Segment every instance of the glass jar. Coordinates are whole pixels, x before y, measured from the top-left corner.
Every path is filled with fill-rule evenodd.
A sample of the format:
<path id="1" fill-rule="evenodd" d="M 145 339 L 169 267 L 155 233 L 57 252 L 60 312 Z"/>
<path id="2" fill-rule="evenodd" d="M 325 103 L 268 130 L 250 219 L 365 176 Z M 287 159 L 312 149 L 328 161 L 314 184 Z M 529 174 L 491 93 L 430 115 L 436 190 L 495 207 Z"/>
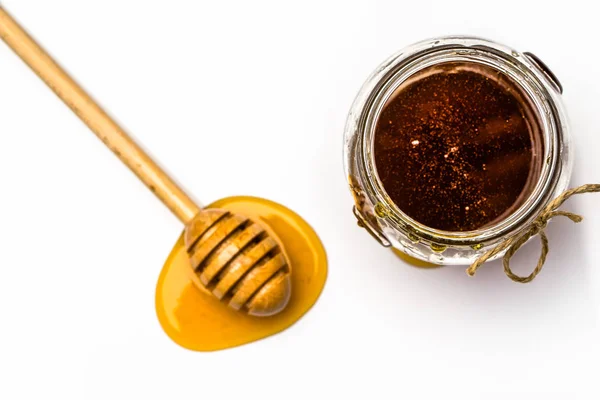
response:
<path id="1" fill-rule="evenodd" d="M 354 212 L 359 224 L 384 246 L 392 246 L 410 256 L 431 263 L 449 265 L 468 265 L 500 242 L 519 233 L 528 226 L 548 203 L 567 188 L 572 168 L 572 153 L 566 113 L 561 99 L 562 87 L 552 72 L 533 54 L 526 52 L 522 53 L 500 44 L 477 37 L 453 36 L 426 40 L 410 46 L 393 55 L 379 66 L 367 80 L 359 92 L 351 108 L 345 128 L 344 147 L 344 168 L 355 203 Z M 426 67 L 449 62 L 468 62 L 482 64 L 501 72 L 514 82 L 526 95 L 539 119 L 543 139 L 543 163 L 540 176 L 531 193 L 521 206 L 505 218 L 491 226 L 471 231 L 459 232 L 443 231 L 423 225 L 402 212 L 386 193 L 376 171 L 373 148 L 375 127 L 384 106 L 390 97 L 403 82 Z"/>

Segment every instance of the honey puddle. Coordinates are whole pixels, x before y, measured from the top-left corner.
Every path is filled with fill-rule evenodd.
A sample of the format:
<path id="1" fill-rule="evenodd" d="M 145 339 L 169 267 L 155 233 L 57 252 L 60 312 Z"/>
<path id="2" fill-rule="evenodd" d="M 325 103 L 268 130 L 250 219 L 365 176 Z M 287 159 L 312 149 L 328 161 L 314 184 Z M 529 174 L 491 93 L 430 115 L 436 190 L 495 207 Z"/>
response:
<path id="1" fill-rule="evenodd" d="M 408 264 L 414 267 L 421 268 L 439 268 L 443 266 L 441 265 L 435 264 L 424 261 L 410 256 L 394 248 L 392 248 L 393 253 L 399 258 Z"/>
<path id="2" fill-rule="evenodd" d="M 323 245 L 314 231 L 301 217 L 282 205 L 263 199 L 251 197 L 231 197 L 216 201 L 207 208 L 220 208 L 248 216 L 262 223 L 278 237 L 284 246 L 292 267 L 292 295 L 287 307 L 279 314 L 267 318 L 253 317 L 230 309 L 204 288 L 194 285 L 191 278 L 193 274 L 181 236 L 166 262 L 160 275 L 156 291 L 156 310 L 159 321 L 164 330 L 173 341 L 185 348 L 197 351 L 215 351 L 246 344 L 281 332 L 295 323 L 313 306 L 322 292 L 327 276 L 327 259 Z"/>

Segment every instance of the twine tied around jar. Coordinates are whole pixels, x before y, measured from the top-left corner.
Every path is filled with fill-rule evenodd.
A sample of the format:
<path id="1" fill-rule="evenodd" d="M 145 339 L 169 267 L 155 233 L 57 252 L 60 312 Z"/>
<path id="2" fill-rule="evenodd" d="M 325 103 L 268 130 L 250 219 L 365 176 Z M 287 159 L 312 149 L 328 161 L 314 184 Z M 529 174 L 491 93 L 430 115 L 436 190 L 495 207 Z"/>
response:
<path id="1" fill-rule="evenodd" d="M 560 195 L 548 204 L 531 224 L 522 232 L 515 236 L 505 240 L 478 258 L 466 271 L 469 276 L 474 276 L 475 273 L 486 261 L 505 250 L 508 249 L 503 257 L 504 272 L 511 280 L 521 283 L 526 283 L 530 282 L 539 274 L 543 267 L 549 249 L 547 237 L 544 230 L 549 220 L 557 216 L 563 216 L 568 218 L 573 222 L 578 223 L 582 221 L 582 216 L 569 212 L 557 210 L 563 203 L 572 196 L 578 194 L 587 193 L 600 192 L 600 184 L 587 184 L 579 187 L 567 190 Z M 513 273 L 510 267 L 510 259 L 530 238 L 537 235 L 541 236 L 540 237 L 542 247 L 541 253 L 536 266 L 532 273 L 525 277 L 520 276 Z"/>

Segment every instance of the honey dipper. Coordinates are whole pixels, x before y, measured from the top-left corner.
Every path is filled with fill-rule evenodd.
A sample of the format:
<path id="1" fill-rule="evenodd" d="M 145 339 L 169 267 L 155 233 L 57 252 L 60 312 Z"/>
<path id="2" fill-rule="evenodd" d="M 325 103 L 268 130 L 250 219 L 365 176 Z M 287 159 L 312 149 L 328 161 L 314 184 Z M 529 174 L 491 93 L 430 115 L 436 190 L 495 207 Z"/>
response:
<path id="1" fill-rule="evenodd" d="M 291 295 L 290 263 L 278 239 L 261 224 L 244 216 L 219 209 L 200 209 L 180 187 L 119 127 L 67 73 L 28 35 L 0 5 L 0 37 L 104 143 L 185 225 L 184 241 L 190 260 L 190 266 L 195 273 L 191 275 L 195 283 L 209 290 L 212 294 L 232 308 L 256 316 L 269 316 L 280 312 L 287 304 Z"/>

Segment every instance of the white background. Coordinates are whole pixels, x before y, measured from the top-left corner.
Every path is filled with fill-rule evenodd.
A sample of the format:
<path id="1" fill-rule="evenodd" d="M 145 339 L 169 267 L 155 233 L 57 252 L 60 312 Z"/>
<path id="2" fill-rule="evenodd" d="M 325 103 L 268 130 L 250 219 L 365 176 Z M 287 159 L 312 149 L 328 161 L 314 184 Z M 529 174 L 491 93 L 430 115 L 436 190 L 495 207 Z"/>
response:
<path id="1" fill-rule="evenodd" d="M 598 262 L 600 235 L 600 194 L 571 199 L 566 208 L 584 214 L 585 222 L 577 226 L 564 219 L 549 226 L 550 256 L 544 271 L 531 285 L 520 285 L 507 280 L 498 261 L 484 267 L 475 278 L 468 278 L 461 266 L 424 271 L 405 264 L 356 227 L 342 166 L 342 133 L 346 114 L 361 83 L 384 58 L 408 44 L 428 37 L 450 34 L 480 35 L 540 56 L 562 80 L 576 144 L 573 185 L 600 181 L 600 92 L 597 13 L 592 2 L 462 1 L 297 1 L 3 0 L 4 6 L 140 141 L 204 204 L 225 196 L 243 194 L 265 197 L 294 208 L 318 231 L 328 251 L 330 271 L 325 291 L 312 311 L 286 332 L 250 345 L 215 353 L 195 353 L 176 346 L 161 330 L 154 313 L 154 287 L 164 261 L 181 230 L 180 224 L 4 45 L 0 44 L 0 399 L 342 398 L 465 399 L 600 399 L 600 275 Z M 516 257 L 517 271 L 527 274 L 539 250 L 532 242 Z M 243 168 L 238 160 L 252 156 L 253 168 Z"/>

